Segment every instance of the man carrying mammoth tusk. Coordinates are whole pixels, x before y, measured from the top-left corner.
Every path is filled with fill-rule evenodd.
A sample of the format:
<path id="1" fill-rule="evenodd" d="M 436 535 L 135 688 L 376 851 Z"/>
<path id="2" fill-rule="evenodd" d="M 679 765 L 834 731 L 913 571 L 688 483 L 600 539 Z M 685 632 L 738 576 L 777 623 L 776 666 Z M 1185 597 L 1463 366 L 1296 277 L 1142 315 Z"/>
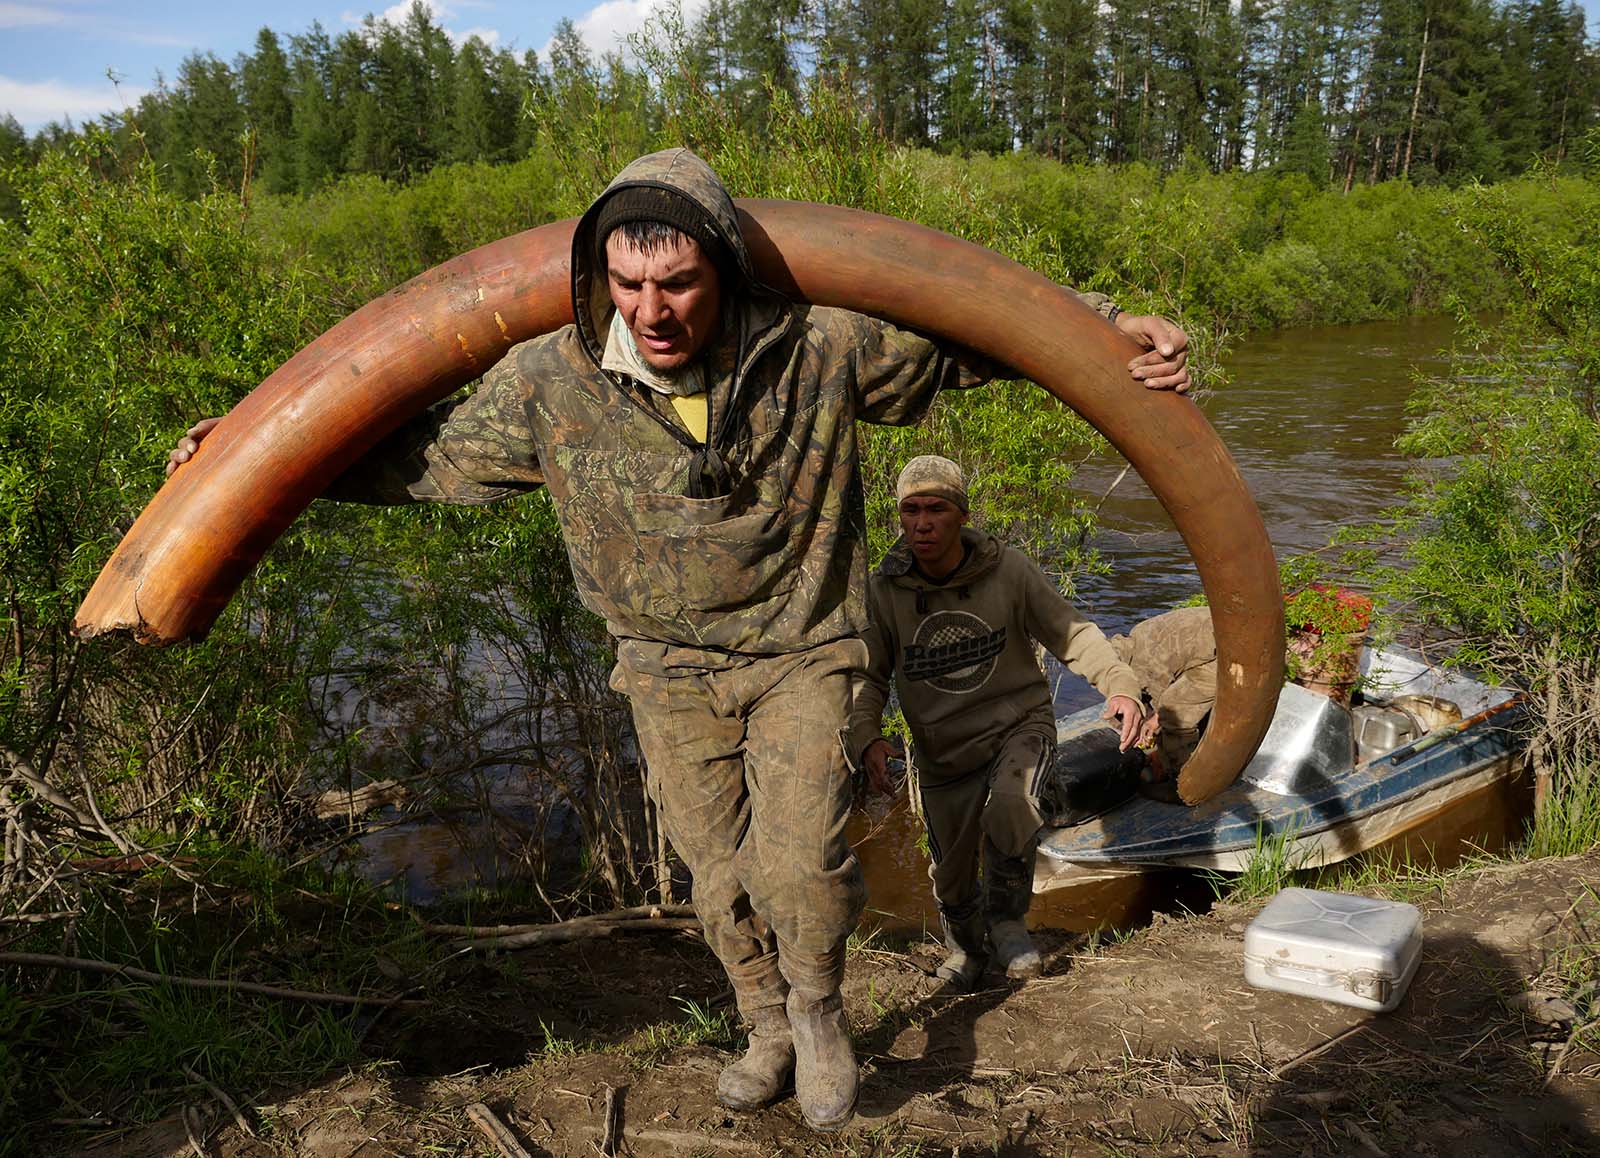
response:
<path id="1" fill-rule="evenodd" d="M 487 503 L 548 485 L 583 602 L 604 618 L 618 648 L 612 685 L 629 695 L 651 791 L 673 845 L 694 876 L 694 905 L 751 1029 L 748 1052 L 720 1075 L 717 1096 L 729 1107 L 752 1110 L 782 1095 L 791 1077 L 806 1122 L 820 1131 L 842 1128 L 854 1112 L 858 1076 L 840 995 L 847 937 L 864 906 L 860 870 L 844 836 L 851 777 L 842 744 L 854 676 L 864 665 L 866 558 L 855 421 L 908 425 L 923 415 L 939 389 L 978 386 L 989 372 L 966 355 L 862 314 L 790 302 L 756 281 L 729 193 L 704 161 L 681 148 L 632 161 L 585 213 L 575 232 L 571 267 L 576 323 L 513 348 L 472 394 L 444 401 L 398 430 L 331 486 L 325 497 L 368 502 Z M 1094 295 L 1088 303 L 1148 349 L 1129 368 L 1149 388 L 1188 390 L 1186 335 L 1164 318 L 1124 314 Z M 214 420 L 195 425 L 170 456 L 169 471 L 186 462 Z"/>

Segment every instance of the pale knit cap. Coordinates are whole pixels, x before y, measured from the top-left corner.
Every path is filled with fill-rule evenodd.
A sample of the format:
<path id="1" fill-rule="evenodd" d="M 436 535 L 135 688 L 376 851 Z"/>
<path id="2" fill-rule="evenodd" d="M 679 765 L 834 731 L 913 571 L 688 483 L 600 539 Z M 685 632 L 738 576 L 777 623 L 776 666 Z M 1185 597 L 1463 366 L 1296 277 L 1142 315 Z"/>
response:
<path id="1" fill-rule="evenodd" d="M 900 473 L 896 486 L 896 503 L 915 495 L 928 495 L 947 499 L 965 513 L 969 508 L 966 485 L 962 469 L 954 462 L 938 455 L 923 455 L 911 459 Z"/>

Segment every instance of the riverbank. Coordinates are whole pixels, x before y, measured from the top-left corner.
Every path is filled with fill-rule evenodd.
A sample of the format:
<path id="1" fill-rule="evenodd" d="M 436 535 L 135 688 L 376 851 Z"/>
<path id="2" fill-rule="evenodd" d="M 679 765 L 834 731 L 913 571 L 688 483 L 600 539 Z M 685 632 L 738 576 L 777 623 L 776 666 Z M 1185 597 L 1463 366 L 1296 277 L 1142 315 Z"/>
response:
<path id="1" fill-rule="evenodd" d="M 1203 917 L 1157 918 L 1151 926 L 1108 945 L 1091 936 L 1042 931 L 1047 975 L 1029 984 L 993 983 L 971 995 L 947 995 L 930 976 L 939 951 L 929 938 L 854 944 L 846 994 L 865 1076 L 858 1118 L 844 1134 L 823 1138 L 804 1129 L 792 1099 L 757 1114 L 733 1114 L 714 1104 L 715 1077 L 733 1050 L 719 970 L 693 931 L 554 946 L 463 964 L 430 1011 L 380 1016 L 365 1032 L 366 1063 L 337 1072 L 312 1088 L 276 1090 L 240 1108 L 254 1139 L 208 1094 L 214 1126 L 209 1155 L 490 1153 L 465 1109 L 482 1102 L 535 1154 L 588 1155 L 602 1142 L 608 1102 L 618 1118 L 619 1154 L 1153 1154 L 1157 1155 L 1448 1154 L 1453 1158 L 1510 1154 L 1595 1154 L 1600 1143 L 1600 851 L 1558 860 L 1490 863 L 1445 876 L 1401 875 L 1384 889 L 1424 910 L 1425 960 L 1399 1010 L 1385 1016 L 1245 987 L 1240 969 L 1241 934 L 1260 905 L 1221 904 Z M 176 1117 L 96 1145 L 93 1153 L 130 1158 L 188 1152 L 184 1123 Z M 56 1153 L 86 1152 L 96 1140 L 84 1132 L 60 1138 Z"/>

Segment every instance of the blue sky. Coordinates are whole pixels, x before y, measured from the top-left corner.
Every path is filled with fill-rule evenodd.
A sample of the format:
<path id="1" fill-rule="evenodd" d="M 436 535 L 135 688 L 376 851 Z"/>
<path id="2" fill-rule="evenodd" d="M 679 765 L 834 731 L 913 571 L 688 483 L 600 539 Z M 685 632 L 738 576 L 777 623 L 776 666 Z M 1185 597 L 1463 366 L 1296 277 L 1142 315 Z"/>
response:
<path id="1" fill-rule="evenodd" d="M 331 35 L 359 23 L 366 13 L 402 15 L 410 0 L 389 5 L 335 0 L 278 0 L 271 4 L 237 4 L 224 0 L 0 0 L 0 114 L 10 111 L 31 134 L 50 121 L 70 117 L 77 123 L 136 102 L 152 85 L 158 72 L 171 79 L 186 54 L 206 50 L 227 61 L 251 49 L 257 30 L 266 24 L 282 35 L 301 33 L 318 20 Z M 458 40 L 475 32 L 497 47 L 543 51 L 559 18 L 570 17 L 596 53 L 615 48 L 626 33 L 642 26 L 651 11 L 667 0 L 425 0 L 438 22 Z M 1593 30 L 1600 13 L 1600 0 L 1582 0 Z M 685 13 L 692 15 L 704 0 L 680 0 Z M 118 77 L 118 87 L 106 78 L 108 69 Z"/>
<path id="2" fill-rule="evenodd" d="M 410 0 L 390 4 L 372 0 L 277 0 L 270 4 L 236 4 L 226 0 L 19 0 L 0 0 L 0 116 L 9 111 L 31 134 L 51 121 L 71 117 L 76 124 L 133 103 L 152 87 L 158 72 L 171 79 L 183 58 L 194 51 L 210 52 L 227 62 L 252 48 L 257 31 L 264 25 L 285 36 L 303 32 L 317 20 L 331 36 L 359 23 L 368 12 L 402 19 Z M 496 47 L 542 52 L 561 17 L 570 17 L 597 53 L 617 46 L 620 38 L 641 25 L 662 0 L 424 0 L 440 24 L 457 40 L 476 33 Z M 692 15 L 703 0 L 683 0 L 681 8 Z M 106 76 L 108 69 L 118 77 L 117 87 Z"/>

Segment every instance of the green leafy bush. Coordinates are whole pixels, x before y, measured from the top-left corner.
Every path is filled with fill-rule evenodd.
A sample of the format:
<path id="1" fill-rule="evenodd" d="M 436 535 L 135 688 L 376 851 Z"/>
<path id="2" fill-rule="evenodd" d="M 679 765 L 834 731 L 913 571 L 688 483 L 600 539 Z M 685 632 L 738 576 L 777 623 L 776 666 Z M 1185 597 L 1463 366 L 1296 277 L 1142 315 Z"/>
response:
<path id="1" fill-rule="evenodd" d="M 1401 447 L 1422 460 L 1387 536 L 1404 561 L 1379 573 L 1386 593 L 1425 622 L 1457 639 L 1459 659 L 1530 692 L 1537 812 L 1532 847 L 1538 853 L 1575 852 L 1600 841 L 1600 708 L 1593 691 L 1600 676 L 1600 424 L 1600 185 L 1588 181 L 1579 188 L 1538 175 L 1520 186 L 1468 187 L 1451 201 L 1452 220 L 1465 237 L 1496 257 L 1518 285 L 1502 321 L 1485 331 L 1463 318 L 1463 335 L 1448 376 L 1422 382 L 1411 404 L 1416 415 Z M 1541 183 L 1570 207 L 1571 217 L 1553 228 L 1523 194 Z"/>
<path id="2" fill-rule="evenodd" d="M 116 789 L 106 807 L 163 799 L 166 808 L 146 821 L 166 828 L 183 816 L 224 826 L 239 820 L 258 784 L 289 766 L 305 721 L 304 696 L 292 676 L 308 644 L 296 604 L 316 593 L 297 589 L 303 566 L 334 546 L 324 535 L 294 536 L 243 592 L 206 645 L 160 656 L 113 644 L 84 645 L 69 634 L 73 612 L 116 542 L 161 480 L 166 450 L 196 415 L 223 412 L 313 333 L 322 319 L 298 271 L 273 267 L 243 229 L 239 199 L 219 193 L 191 202 L 165 192 L 148 162 L 116 180 L 100 176 L 109 156 L 92 136 L 68 150 L 48 151 L 34 167 L 12 171 L 22 215 L 8 230 L 0 293 L 0 473 L 0 620 L 9 641 L 0 680 L 0 744 L 22 755 L 47 777 L 58 763 L 68 785 L 82 776 Z"/>

